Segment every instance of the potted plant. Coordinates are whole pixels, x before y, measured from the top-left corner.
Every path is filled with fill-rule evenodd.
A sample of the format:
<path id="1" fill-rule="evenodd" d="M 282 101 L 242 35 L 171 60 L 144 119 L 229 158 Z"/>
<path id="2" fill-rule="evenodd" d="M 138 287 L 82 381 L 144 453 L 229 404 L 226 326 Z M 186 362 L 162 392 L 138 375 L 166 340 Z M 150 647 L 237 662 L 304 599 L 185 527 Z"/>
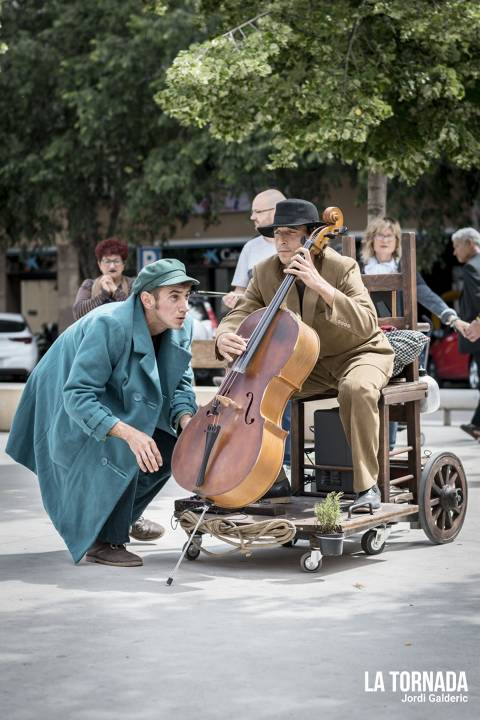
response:
<path id="1" fill-rule="evenodd" d="M 314 507 L 318 531 L 315 536 L 319 538 L 322 555 L 341 555 L 343 551 L 343 546 L 344 534 L 341 529 L 341 516 L 340 499 L 344 493 L 341 492 L 329 492 L 322 502 L 317 502 Z"/>

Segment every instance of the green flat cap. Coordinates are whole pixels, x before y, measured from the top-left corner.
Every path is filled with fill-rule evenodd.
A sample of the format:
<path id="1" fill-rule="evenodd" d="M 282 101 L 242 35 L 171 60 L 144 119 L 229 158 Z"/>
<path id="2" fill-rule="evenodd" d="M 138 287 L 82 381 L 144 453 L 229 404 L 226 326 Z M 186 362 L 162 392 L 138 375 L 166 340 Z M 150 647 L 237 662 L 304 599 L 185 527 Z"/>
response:
<path id="1" fill-rule="evenodd" d="M 157 287 L 173 285 L 184 283 L 190 283 L 194 285 L 200 284 L 199 281 L 186 275 L 186 270 L 184 264 L 177 259 L 169 258 L 165 258 L 149 264 L 142 268 L 132 286 L 132 293 L 139 294 L 143 291 L 149 292 Z"/>

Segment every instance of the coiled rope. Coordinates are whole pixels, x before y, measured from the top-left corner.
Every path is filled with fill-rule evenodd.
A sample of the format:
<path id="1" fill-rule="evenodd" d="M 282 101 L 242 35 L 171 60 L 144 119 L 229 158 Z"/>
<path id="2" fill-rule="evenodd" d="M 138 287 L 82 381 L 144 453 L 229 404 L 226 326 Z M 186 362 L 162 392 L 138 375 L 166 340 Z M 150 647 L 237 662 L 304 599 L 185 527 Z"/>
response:
<path id="1" fill-rule="evenodd" d="M 260 547 L 264 548 L 273 547 L 284 544 L 294 539 L 296 532 L 295 526 L 291 521 L 284 519 L 267 520 L 248 524 L 238 524 L 226 518 L 214 517 L 202 521 L 197 532 L 206 533 L 234 547 L 222 553 L 216 552 L 212 553 L 201 546 L 199 549 L 209 555 L 226 555 L 240 550 L 246 557 L 252 556 L 252 547 Z M 191 511 L 184 511 L 179 519 L 180 524 L 187 534 L 191 534 L 198 520 L 198 515 Z"/>

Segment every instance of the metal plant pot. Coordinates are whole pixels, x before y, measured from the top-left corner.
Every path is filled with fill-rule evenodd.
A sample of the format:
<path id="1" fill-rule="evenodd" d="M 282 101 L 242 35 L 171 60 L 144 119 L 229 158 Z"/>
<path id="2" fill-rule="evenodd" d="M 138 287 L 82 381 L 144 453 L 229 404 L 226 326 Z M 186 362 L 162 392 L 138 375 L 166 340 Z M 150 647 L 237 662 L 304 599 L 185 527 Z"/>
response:
<path id="1" fill-rule="evenodd" d="M 344 533 L 332 533 L 334 534 L 322 535 L 317 536 L 319 540 L 321 553 L 325 556 L 337 556 L 342 555 L 344 538 Z"/>

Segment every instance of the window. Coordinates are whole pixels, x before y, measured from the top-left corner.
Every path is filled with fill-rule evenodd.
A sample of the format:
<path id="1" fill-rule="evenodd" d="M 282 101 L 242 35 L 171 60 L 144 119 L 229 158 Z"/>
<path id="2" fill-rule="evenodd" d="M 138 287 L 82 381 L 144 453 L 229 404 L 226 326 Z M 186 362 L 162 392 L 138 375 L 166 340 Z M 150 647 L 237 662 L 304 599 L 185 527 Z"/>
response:
<path id="1" fill-rule="evenodd" d="M 21 321 L 17 321 L 0 319 L 0 333 L 12 333 L 24 331 L 26 327 L 26 323 Z"/>

